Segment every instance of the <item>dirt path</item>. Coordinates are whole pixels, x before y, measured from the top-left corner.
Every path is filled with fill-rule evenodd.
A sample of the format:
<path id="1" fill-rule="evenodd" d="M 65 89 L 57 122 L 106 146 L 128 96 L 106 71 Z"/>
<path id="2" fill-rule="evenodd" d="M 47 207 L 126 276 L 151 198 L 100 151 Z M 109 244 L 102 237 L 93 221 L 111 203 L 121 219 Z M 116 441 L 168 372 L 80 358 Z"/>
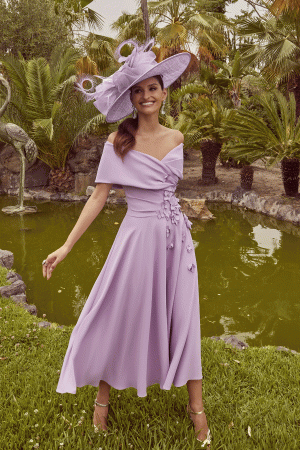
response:
<path id="1" fill-rule="evenodd" d="M 183 180 L 179 180 L 177 190 L 178 193 L 189 198 L 197 198 L 200 193 L 208 192 L 218 190 L 228 192 L 233 192 L 236 188 L 240 186 L 240 169 L 224 167 L 221 163 L 217 162 L 216 171 L 216 175 L 220 181 L 216 184 L 206 186 L 198 184 L 201 178 L 202 168 L 200 158 L 201 153 L 200 150 L 191 150 L 184 162 Z M 271 169 L 265 169 L 263 163 L 257 162 L 253 164 L 254 170 L 254 179 L 252 187 L 252 191 L 261 196 L 268 196 L 277 197 L 283 200 L 284 189 L 279 165 Z M 289 203 L 295 203 L 298 207 L 300 204 L 300 200 L 289 198 Z"/>

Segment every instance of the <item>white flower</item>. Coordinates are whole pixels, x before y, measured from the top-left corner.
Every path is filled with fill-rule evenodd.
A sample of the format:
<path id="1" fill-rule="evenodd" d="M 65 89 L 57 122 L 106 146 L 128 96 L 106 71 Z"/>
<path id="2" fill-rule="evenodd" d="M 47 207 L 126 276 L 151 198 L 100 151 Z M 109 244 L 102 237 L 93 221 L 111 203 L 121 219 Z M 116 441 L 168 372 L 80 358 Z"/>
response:
<path id="1" fill-rule="evenodd" d="M 38 427 L 40 425 L 36 424 L 35 423 L 35 427 Z"/>
<path id="2" fill-rule="evenodd" d="M 30 439 L 29 442 L 32 443 L 33 443 L 33 439 Z"/>
<path id="3" fill-rule="evenodd" d="M 36 409 L 35 408 L 34 413 L 38 413 L 38 409 Z"/>
<path id="4" fill-rule="evenodd" d="M 28 412 L 25 412 L 24 415 L 27 416 L 28 416 Z"/>
<path id="5" fill-rule="evenodd" d="M 32 447 L 34 448 L 38 448 L 39 447 L 39 443 L 37 443 Z"/>

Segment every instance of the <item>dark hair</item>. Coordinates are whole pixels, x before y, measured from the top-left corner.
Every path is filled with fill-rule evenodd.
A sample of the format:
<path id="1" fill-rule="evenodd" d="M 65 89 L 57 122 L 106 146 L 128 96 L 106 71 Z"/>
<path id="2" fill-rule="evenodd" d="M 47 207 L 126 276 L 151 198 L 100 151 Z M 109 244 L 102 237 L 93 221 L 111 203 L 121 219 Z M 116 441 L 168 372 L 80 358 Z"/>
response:
<path id="1" fill-rule="evenodd" d="M 135 133 L 138 127 L 138 117 L 134 118 L 130 117 L 124 120 L 121 124 L 119 124 L 117 133 L 114 140 L 114 147 L 115 151 L 123 160 L 125 156 L 135 144 Z M 164 88 L 163 81 L 161 75 L 154 76 L 159 82 L 162 90 Z M 134 86 L 130 88 L 131 93 Z"/>

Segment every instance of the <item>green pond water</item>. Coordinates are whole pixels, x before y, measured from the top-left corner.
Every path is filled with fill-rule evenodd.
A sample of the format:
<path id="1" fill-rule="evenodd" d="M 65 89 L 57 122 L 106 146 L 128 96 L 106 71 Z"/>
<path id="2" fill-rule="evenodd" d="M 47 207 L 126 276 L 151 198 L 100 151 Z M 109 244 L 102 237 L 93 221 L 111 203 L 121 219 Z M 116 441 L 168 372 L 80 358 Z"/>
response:
<path id="1" fill-rule="evenodd" d="M 226 204 L 207 203 L 216 218 L 208 222 L 192 219 L 193 225 L 191 231 L 196 253 L 199 279 L 199 292 L 202 336 L 217 336 L 233 334 L 250 345 L 281 345 L 300 351 L 299 329 L 300 315 L 299 285 L 300 279 L 300 228 L 250 211 L 245 211 Z M 42 259 L 63 244 L 75 223 L 83 207 L 84 203 L 26 201 L 27 205 L 38 205 L 38 214 L 8 216 L 0 211 L 0 248 L 12 251 L 15 258 L 14 269 L 21 274 L 27 287 L 26 293 L 29 302 L 37 306 L 39 318 L 45 313 L 47 320 L 67 325 L 76 323 L 81 310 L 113 244 L 117 231 L 125 215 L 127 207 L 106 205 L 102 211 L 66 257 L 57 267 L 48 281 L 42 276 Z M 0 208 L 17 203 L 16 197 L 0 196 Z"/>

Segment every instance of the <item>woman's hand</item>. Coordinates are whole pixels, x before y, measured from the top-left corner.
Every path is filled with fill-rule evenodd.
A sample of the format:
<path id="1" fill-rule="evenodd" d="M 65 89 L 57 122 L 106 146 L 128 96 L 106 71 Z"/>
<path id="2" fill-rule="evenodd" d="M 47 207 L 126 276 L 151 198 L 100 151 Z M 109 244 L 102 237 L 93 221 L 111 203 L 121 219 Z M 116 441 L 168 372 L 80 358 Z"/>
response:
<path id="1" fill-rule="evenodd" d="M 46 259 L 47 263 L 43 265 L 43 276 L 48 278 L 47 279 L 47 280 L 51 277 L 52 273 L 52 272 L 58 264 L 60 262 L 66 257 L 70 250 L 64 245 L 52 253 L 48 255 Z"/>

